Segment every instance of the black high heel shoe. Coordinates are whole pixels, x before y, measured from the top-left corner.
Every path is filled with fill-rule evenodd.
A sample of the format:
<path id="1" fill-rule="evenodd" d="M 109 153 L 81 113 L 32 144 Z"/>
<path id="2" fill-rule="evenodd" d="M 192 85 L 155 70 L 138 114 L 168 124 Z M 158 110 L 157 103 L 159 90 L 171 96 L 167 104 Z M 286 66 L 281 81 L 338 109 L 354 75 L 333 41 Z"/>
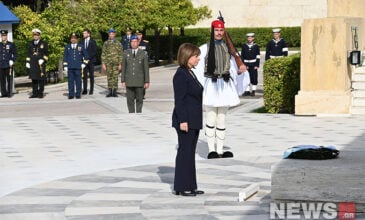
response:
<path id="1" fill-rule="evenodd" d="M 204 191 L 200 190 L 193 190 L 193 193 L 194 191 L 196 195 L 199 195 L 204 194 Z"/>
<path id="2" fill-rule="evenodd" d="M 179 192 L 181 191 L 177 191 L 176 190 L 175 195 L 188 196 L 196 196 L 196 195 L 195 191 L 183 191 Z"/>

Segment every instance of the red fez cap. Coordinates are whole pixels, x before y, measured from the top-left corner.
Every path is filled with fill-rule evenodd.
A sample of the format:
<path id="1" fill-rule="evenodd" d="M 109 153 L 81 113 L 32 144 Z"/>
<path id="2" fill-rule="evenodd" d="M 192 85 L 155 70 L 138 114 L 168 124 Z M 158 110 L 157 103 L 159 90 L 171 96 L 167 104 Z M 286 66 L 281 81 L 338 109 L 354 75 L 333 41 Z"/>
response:
<path id="1" fill-rule="evenodd" d="M 224 23 L 220 20 L 214 20 L 212 23 L 213 28 L 224 28 Z"/>

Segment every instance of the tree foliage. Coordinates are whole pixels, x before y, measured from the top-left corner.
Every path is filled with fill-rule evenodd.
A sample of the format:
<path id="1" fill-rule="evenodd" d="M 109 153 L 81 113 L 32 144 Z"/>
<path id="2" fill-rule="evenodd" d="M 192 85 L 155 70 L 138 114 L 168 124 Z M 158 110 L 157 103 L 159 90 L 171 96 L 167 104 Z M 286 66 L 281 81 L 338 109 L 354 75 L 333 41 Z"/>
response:
<path id="1" fill-rule="evenodd" d="M 47 66 L 47 70 L 53 70 L 58 68 L 58 62 L 62 57 L 65 44 L 69 42 L 69 37 L 72 32 L 76 32 L 80 34 L 85 27 L 94 32 L 106 33 L 108 29 L 112 28 L 116 29 L 119 33 L 123 32 L 128 26 L 134 29 L 151 29 L 159 32 L 165 28 L 180 28 L 189 25 L 196 24 L 199 20 L 210 16 L 211 13 L 207 6 L 194 8 L 190 0 L 146 0 L 142 1 L 128 0 L 51 0 L 48 7 L 41 13 L 33 12 L 29 7 L 23 5 L 15 7 L 13 11 L 21 21 L 16 31 L 15 36 L 17 40 L 32 40 L 32 35 L 31 30 L 38 27 L 42 32 L 42 39 L 49 42 L 50 58 Z"/>

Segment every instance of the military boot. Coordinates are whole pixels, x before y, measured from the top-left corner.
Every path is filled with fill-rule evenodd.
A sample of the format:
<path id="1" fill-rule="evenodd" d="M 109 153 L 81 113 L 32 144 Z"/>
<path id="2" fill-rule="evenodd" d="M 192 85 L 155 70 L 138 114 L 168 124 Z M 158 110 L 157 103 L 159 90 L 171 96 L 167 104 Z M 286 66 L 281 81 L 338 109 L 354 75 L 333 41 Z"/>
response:
<path id="1" fill-rule="evenodd" d="M 113 95 L 112 93 L 113 97 L 118 97 L 117 93 L 117 89 L 113 89 Z"/>
<path id="2" fill-rule="evenodd" d="M 112 97 L 112 89 L 109 89 L 109 93 L 105 96 L 108 97 Z"/>

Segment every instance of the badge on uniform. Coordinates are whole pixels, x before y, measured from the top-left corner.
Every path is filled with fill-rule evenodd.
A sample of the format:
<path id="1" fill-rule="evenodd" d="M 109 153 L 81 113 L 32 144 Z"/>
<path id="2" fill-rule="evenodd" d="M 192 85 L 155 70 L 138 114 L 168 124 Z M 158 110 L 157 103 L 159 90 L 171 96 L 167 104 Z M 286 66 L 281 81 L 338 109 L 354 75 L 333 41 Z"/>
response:
<path id="1" fill-rule="evenodd" d="M 325 146 L 305 145 L 299 145 L 288 149 L 284 152 L 284 154 L 283 158 L 286 159 L 304 159 L 317 160 L 332 159 L 337 158 L 339 154 L 339 150 L 338 150 L 333 146 Z"/>
<path id="2" fill-rule="evenodd" d="M 41 44 L 40 47 L 42 50 L 44 48 L 43 44 Z"/>
<path id="3" fill-rule="evenodd" d="M 9 50 L 10 49 L 10 45 L 6 45 L 6 50 Z"/>
<path id="4" fill-rule="evenodd" d="M 82 49 L 79 45 L 77 48 L 79 52 L 82 50 Z"/>

